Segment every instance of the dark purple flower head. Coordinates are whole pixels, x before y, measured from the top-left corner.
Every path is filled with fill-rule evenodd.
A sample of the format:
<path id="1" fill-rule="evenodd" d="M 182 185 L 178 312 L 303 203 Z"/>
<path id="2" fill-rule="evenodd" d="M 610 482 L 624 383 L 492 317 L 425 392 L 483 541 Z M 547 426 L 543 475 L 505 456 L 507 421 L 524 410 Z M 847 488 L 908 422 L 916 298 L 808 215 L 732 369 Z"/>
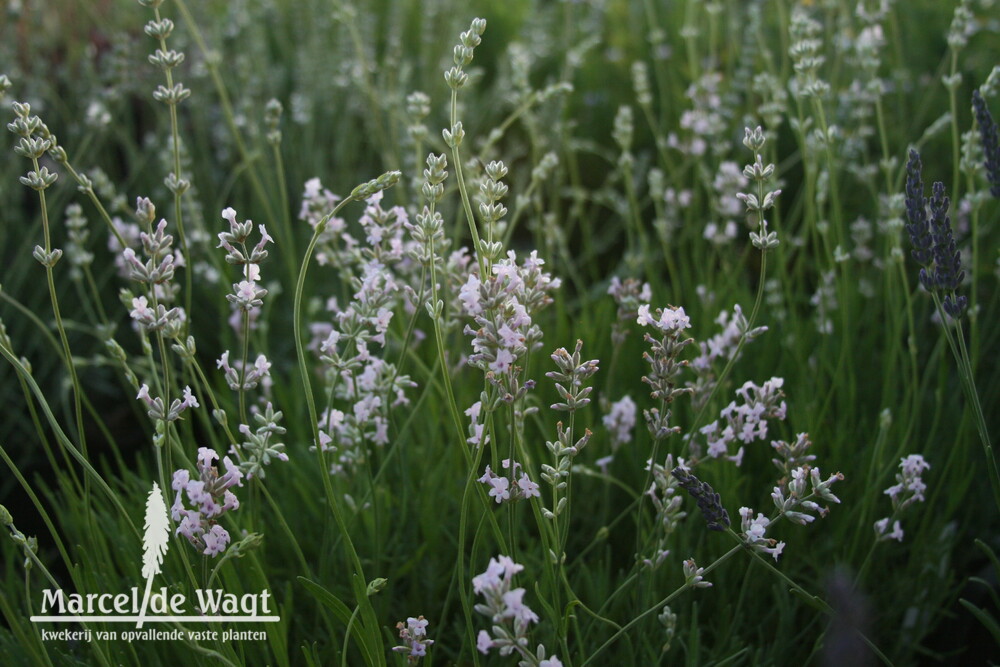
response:
<path id="1" fill-rule="evenodd" d="M 987 177 L 991 187 L 990 192 L 995 197 L 1000 198 L 1000 141 L 997 126 L 983 98 L 978 90 L 974 90 L 972 95 L 973 109 L 980 132 L 981 141 L 985 157 L 984 162 Z"/>
<path id="2" fill-rule="evenodd" d="M 927 200 L 923 195 L 923 183 L 921 177 L 922 164 L 919 155 L 916 150 L 911 149 L 909 160 L 906 167 L 907 171 L 905 204 L 907 216 L 910 222 L 906 228 L 913 246 L 912 255 L 922 267 L 929 265 L 931 261 L 931 240 L 926 211 Z"/>
<path id="3" fill-rule="evenodd" d="M 916 150 L 911 149 L 907 169 L 905 205 L 909 222 L 906 226 L 913 247 L 912 255 L 921 266 L 918 276 L 922 286 L 928 291 L 941 293 L 943 309 L 953 318 L 960 317 L 967 304 L 967 297 L 955 295 L 964 277 L 960 255 L 956 247 L 948 209 L 950 205 L 943 183 L 935 182 L 932 187 L 932 197 L 928 200 L 924 195 L 921 172 L 922 168 L 920 157 Z"/>
<path id="4" fill-rule="evenodd" d="M 703 514 L 710 530 L 723 531 L 730 526 L 731 522 L 727 511 L 722 507 L 720 495 L 706 482 L 700 480 L 692 474 L 680 467 L 672 469 L 671 473 L 678 481 L 679 485 L 687 491 L 696 501 L 699 508 Z"/>

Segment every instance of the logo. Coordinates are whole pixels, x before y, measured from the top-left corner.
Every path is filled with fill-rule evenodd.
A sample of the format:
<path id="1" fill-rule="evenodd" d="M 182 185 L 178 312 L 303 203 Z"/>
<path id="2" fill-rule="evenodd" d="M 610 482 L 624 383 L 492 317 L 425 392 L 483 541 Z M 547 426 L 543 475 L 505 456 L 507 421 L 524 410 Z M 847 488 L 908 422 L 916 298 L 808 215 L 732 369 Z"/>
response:
<path id="1" fill-rule="evenodd" d="M 135 623 L 135 631 L 97 631 L 98 638 L 104 640 L 219 640 L 220 633 L 213 630 L 198 631 L 174 629 L 168 632 L 142 627 L 146 624 L 169 623 L 273 623 L 281 620 L 272 610 L 274 603 L 269 590 L 239 595 L 219 589 L 195 589 L 193 598 L 181 593 L 169 594 L 166 585 L 153 592 L 154 578 L 160 574 L 163 558 L 169 548 L 170 527 L 166 504 L 158 484 L 154 482 L 146 503 L 143 543 L 142 574 L 144 585 L 141 595 L 139 586 L 117 593 L 67 593 L 61 589 L 43 589 L 40 614 L 31 616 L 30 621 L 36 623 L 87 623 L 92 622 Z M 78 631 L 42 631 L 42 640 L 92 641 L 92 630 L 86 629 Z M 241 632 L 229 629 L 220 634 L 222 641 L 266 639 L 266 631 Z"/>

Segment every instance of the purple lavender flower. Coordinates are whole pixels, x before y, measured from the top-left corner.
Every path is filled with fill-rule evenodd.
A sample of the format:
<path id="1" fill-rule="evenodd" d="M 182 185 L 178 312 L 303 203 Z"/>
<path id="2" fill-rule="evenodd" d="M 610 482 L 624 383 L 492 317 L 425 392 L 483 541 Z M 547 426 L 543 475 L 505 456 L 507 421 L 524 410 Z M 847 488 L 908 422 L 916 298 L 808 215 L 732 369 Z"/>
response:
<path id="1" fill-rule="evenodd" d="M 990 191 L 994 197 L 1000 198 L 1000 141 L 997 126 L 979 90 L 974 90 L 972 95 L 973 109 L 980 132 L 981 141 L 985 157 L 984 164 L 988 180 L 991 186 Z"/>
<path id="2" fill-rule="evenodd" d="M 710 530 L 723 531 L 730 526 L 731 522 L 727 511 L 722 507 L 720 495 L 706 482 L 702 481 L 679 465 L 671 471 L 672 476 L 677 479 L 680 486 L 686 490 L 696 501 L 705 518 Z"/>
<path id="3" fill-rule="evenodd" d="M 905 225 L 913 246 L 912 255 L 922 266 L 918 276 L 923 287 L 930 292 L 936 292 L 942 296 L 942 307 L 951 318 L 959 318 L 967 305 L 967 297 L 954 294 L 964 278 L 960 258 L 953 236 L 950 217 L 946 214 L 951 200 L 946 196 L 944 184 L 936 181 L 932 187 L 932 196 L 929 200 L 923 196 L 923 184 L 921 178 L 922 167 L 919 154 L 911 149 L 907 169 L 906 192 L 906 212 L 911 224 Z M 929 220 L 927 214 L 928 207 L 930 211 Z"/>

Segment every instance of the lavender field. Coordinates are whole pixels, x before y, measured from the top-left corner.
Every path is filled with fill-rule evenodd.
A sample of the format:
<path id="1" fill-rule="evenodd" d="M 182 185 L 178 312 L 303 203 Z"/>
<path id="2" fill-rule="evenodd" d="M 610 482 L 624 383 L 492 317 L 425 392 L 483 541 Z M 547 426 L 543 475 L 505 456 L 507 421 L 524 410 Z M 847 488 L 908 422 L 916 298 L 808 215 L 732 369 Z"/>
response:
<path id="1" fill-rule="evenodd" d="M 7 530 L 0 555 L 0 665 L 707 665 L 978 665 L 1000 663 L 1000 473 L 992 441 L 999 429 L 1000 7 L 994 0 L 633 0 L 458 2 L 450 0 L 13 0 L 0 9 L 0 104 L 8 132 L 0 176 L 0 518 Z"/>

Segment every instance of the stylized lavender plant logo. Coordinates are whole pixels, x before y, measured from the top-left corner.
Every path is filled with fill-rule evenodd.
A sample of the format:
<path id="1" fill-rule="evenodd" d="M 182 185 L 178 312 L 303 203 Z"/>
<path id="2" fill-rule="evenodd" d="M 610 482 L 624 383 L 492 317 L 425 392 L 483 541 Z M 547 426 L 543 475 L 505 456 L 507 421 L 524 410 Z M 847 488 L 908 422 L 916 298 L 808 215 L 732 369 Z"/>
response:
<path id="1" fill-rule="evenodd" d="M 145 614 L 147 609 L 154 575 L 160 573 L 163 556 L 169 547 L 169 525 L 167 511 L 160 488 L 155 481 L 147 499 L 144 527 L 142 576 L 147 580 L 137 623 L 137 628 L 142 628 Z"/>

